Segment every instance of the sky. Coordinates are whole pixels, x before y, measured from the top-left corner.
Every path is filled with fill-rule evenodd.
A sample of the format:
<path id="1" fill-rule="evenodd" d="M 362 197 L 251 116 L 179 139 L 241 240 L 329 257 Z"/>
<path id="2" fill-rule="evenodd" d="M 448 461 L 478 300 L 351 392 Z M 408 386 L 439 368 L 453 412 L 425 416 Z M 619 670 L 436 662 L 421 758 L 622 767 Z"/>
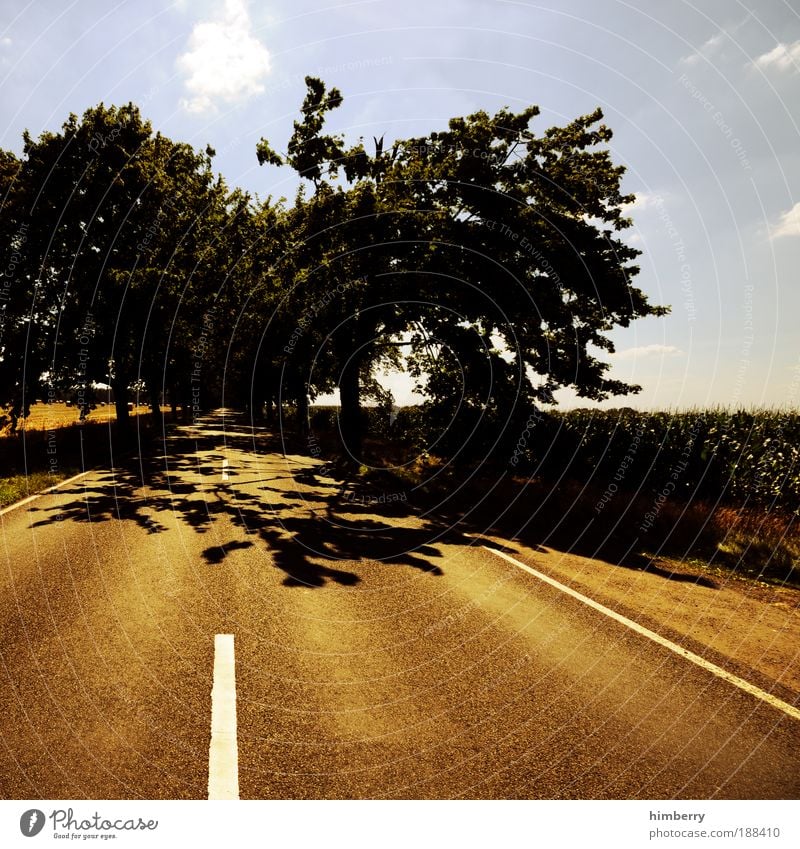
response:
<path id="1" fill-rule="evenodd" d="M 155 127 L 175 140 L 216 148 L 215 166 L 229 183 L 263 197 L 292 197 L 296 184 L 289 170 L 258 167 L 254 145 L 263 136 L 278 150 L 285 149 L 304 94 L 304 75 L 316 75 L 343 91 L 344 105 L 330 116 L 329 126 L 352 142 L 361 136 L 407 137 L 445 128 L 451 116 L 537 104 L 541 111 L 532 128 L 539 132 L 601 107 L 614 136 L 610 143 L 613 160 L 627 167 L 623 188 L 636 195 L 626 239 L 643 252 L 636 284 L 654 303 L 672 305 L 669 317 L 646 317 L 613 332 L 612 377 L 641 384 L 642 392 L 599 405 L 674 410 L 695 407 L 799 407 L 800 396 L 800 7 L 795 0 L 696 0 L 562 0 L 539 3 L 520 0 L 364 0 L 340 3 L 322 0 L 126 0 L 3 0 L 0 25 L 0 146 L 21 153 L 21 133 L 58 129 L 68 115 L 98 104 L 136 103 Z M 398 374 L 388 379 L 399 404 L 410 401 L 410 381 Z M 563 406 L 595 406 L 565 390 L 558 396 Z"/>

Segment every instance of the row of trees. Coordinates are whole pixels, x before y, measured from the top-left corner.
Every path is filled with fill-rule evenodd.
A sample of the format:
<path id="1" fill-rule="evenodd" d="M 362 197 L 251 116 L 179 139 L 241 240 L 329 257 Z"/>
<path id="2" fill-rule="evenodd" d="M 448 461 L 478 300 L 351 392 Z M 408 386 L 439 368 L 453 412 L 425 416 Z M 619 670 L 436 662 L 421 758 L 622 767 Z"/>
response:
<path id="1" fill-rule="evenodd" d="M 637 252 L 622 242 L 618 232 L 629 226 L 620 185 L 623 169 L 612 164 L 606 143 L 612 136 L 599 111 L 536 136 L 531 127 L 537 108 L 453 118 L 446 130 L 385 145 L 382 138 L 347 146 L 342 136 L 325 133 L 325 117 L 343 101 L 339 91 L 307 77 L 307 93 L 284 154 L 262 139 L 256 150 L 259 163 L 293 168 L 304 181 L 292 203 L 257 200 L 213 175 L 213 149 L 200 152 L 155 133 L 135 106 L 90 108 L 80 119 L 72 114 L 60 132 L 25 138 L 22 157 L 0 150 L 1 227 L 4 277 L 0 286 L 0 402 L 15 426 L 34 400 L 76 386 L 84 414 L 90 407 L 92 382 L 112 384 L 119 418 L 124 425 L 132 393 L 143 393 L 156 412 L 162 399 L 188 408 L 223 403 L 276 412 L 288 404 L 297 410 L 301 429 L 306 421 L 309 399 L 338 388 L 343 449 L 358 458 L 362 434 L 361 406 L 366 399 L 386 399 L 376 376 L 381 368 L 405 362 L 429 400 L 427 410 L 466 438 L 478 426 L 501 433 L 561 386 L 572 385 L 584 397 L 601 398 L 638 389 L 607 378 L 601 353 L 614 350 L 607 332 L 640 316 L 664 314 L 631 284 Z"/>

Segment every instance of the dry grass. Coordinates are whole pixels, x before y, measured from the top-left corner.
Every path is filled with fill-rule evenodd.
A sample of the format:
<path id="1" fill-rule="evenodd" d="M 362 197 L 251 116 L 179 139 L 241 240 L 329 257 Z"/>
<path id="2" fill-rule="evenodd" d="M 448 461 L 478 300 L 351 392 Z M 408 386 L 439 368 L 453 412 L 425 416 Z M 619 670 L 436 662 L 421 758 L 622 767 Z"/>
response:
<path id="1" fill-rule="evenodd" d="M 32 405 L 29 417 L 18 424 L 18 430 L 27 430 L 32 431 L 51 430 L 76 424 L 79 420 L 79 408 L 73 405 L 69 406 L 62 402 L 40 403 Z M 89 413 L 87 422 L 106 422 L 116 420 L 116 413 L 114 404 L 100 405 Z M 131 410 L 131 415 L 147 414 L 151 411 L 148 406 L 141 405 Z M 4 427 L 0 430 L 0 434 L 8 434 L 10 427 L 10 423 L 6 423 Z"/>
<path id="2" fill-rule="evenodd" d="M 98 466 L 106 466 L 115 455 L 119 456 L 135 447 L 140 450 L 143 443 L 147 443 L 154 432 L 153 420 L 147 408 L 140 407 L 135 411 L 136 417 L 128 430 L 120 430 L 113 408 L 102 407 L 92 413 L 85 422 L 79 423 L 76 409 L 63 404 L 37 406 L 24 429 L 18 429 L 16 433 L 0 432 L 0 482 L 18 478 L 13 488 L 19 497 L 24 497 L 32 475 L 37 473 L 52 474 Z"/>
<path id="3" fill-rule="evenodd" d="M 748 508 L 736 510 L 729 507 L 720 507 L 713 510 L 712 519 L 715 535 L 718 539 L 717 550 L 722 561 L 753 577 L 766 578 L 789 575 L 792 583 L 800 582 L 800 534 L 796 518 Z"/>

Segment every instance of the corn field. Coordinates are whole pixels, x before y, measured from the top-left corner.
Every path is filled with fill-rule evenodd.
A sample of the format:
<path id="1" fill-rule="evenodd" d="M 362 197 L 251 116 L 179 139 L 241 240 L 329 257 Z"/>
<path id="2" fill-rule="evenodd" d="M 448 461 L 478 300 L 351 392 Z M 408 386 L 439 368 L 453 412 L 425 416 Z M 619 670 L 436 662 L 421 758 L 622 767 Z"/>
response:
<path id="1" fill-rule="evenodd" d="M 729 411 L 717 409 L 676 412 L 642 412 L 627 408 L 612 410 L 577 410 L 541 413 L 506 428 L 506 437 L 493 452 L 492 461 L 507 464 L 515 473 L 548 481 L 575 481 L 592 486 L 609 497 L 620 491 L 648 496 L 665 493 L 673 500 L 703 500 L 719 504 L 754 505 L 800 514 L 800 413 L 787 411 Z M 418 450 L 436 438 L 435 425 L 423 408 L 405 408 L 398 417 L 398 436 Z"/>
<path id="2" fill-rule="evenodd" d="M 736 411 L 712 410 L 677 413 L 646 413 L 629 410 L 601 411 L 576 410 L 554 415 L 555 435 L 549 447 L 540 443 L 533 447 L 528 460 L 550 476 L 557 473 L 585 482 L 590 480 L 601 487 L 660 492 L 666 490 L 687 500 L 698 498 L 720 503 L 755 504 L 796 512 L 800 511 L 800 414 L 780 411 Z"/>

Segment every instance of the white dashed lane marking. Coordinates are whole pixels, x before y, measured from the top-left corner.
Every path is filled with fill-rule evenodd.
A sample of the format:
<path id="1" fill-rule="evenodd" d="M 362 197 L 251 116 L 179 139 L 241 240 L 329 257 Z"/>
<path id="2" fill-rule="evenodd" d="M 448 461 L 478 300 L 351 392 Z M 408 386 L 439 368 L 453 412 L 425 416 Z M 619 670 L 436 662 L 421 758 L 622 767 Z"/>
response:
<path id="1" fill-rule="evenodd" d="M 239 799 L 236 694 L 234 636 L 230 634 L 216 634 L 215 639 L 215 648 L 212 693 L 211 728 L 211 740 L 209 754 L 208 796 L 210 800 Z"/>

